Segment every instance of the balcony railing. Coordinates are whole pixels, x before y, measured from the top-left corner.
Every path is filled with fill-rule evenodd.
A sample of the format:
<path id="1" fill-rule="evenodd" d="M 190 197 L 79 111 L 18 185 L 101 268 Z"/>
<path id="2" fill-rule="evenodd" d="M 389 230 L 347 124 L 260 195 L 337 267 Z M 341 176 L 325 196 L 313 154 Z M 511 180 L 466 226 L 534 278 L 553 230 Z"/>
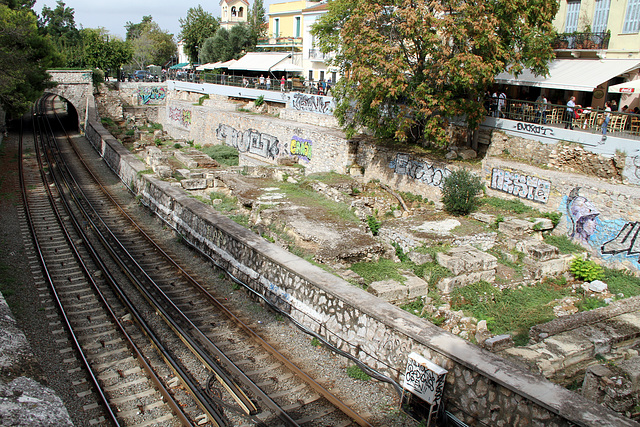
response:
<path id="1" fill-rule="evenodd" d="M 334 53 L 330 53 L 324 54 L 321 50 L 317 49 L 309 49 L 309 59 L 312 60 L 323 60 L 327 59 L 327 60 L 331 59 L 335 56 Z"/>
<path id="2" fill-rule="evenodd" d="M 302 37 L 272 37 L 267 39 L 266 38 L 258 39 L 258 45 L 267 45 L 296 46 L 302 46 Z"/>
<path id="3" fill-rule="evenodd" d="M 608 47 L 610 36 L 610 31 L 603 32 L 593 33 L 595 32 L 569 33 L 559 34 L 552 44 L 554 49 L 564 49 L 593 50 L 608 49 Z"/>

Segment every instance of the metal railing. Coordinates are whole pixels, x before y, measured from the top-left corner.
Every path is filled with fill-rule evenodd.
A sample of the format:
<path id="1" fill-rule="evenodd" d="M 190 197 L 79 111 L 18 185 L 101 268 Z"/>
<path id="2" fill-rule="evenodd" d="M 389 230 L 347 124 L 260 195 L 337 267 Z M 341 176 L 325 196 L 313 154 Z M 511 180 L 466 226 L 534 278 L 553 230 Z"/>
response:
<path id="1" fill-rule="evenodd" d="M 485 107 L 489 116 L 555 127 L 563 127 L 593 133 L 602 133 L 602 128 L 605 117 L 605 110 L 596 108 L 577 106 L 571 112 L 566 105 L 561 105 L 524 100 L 492 98 L 485 98 Z M 616 134 L 623 137 L 630 137 L 636 139 L 640 136 L 640 114 L 636 114 L 627 112 L 611 111 L 609 122 L 607 126 L 607 134 Z"/>
<path id="2" fill-rule="evenodd" d="M 610 37 L 610 32 L 579 32 L 559 34 L 552 43 L 552 47 L 555 49 L 574 49 L 589 50 L 608 49 Z"/>

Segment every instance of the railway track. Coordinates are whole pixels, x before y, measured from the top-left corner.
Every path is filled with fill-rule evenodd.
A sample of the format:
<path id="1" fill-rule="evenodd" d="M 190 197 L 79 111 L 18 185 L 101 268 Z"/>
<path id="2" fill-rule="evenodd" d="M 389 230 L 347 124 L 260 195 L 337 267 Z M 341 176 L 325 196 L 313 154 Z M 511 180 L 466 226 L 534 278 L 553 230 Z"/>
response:
<path id="1" fill-rule="evenodd" d="M 84 361 L 84 377 L 77 382 L 101 404 L 89 405 L 95 413 L 90 417 L 101 423 L 121 425 L 203 425 L 336 426 L 369 425 L 366 420 L 350 409 L 279 353 L 213 296 L 208 287 L 173 261 L 168 249 L 161 248 L 126 212 L 116 198 L 110 195 L 87 163 L 82 162 L 69 137 L 59 129 L 60 121 L 55 118 L 52 98 L 41 101 L 34 117 L 31 149 L 28 136 L 24 138 L 23 171 L 24 196 L 32 224 L 30 228 L 40 249 L 42 266 L 65 322 L 77 345 L 73 351 Z"/>

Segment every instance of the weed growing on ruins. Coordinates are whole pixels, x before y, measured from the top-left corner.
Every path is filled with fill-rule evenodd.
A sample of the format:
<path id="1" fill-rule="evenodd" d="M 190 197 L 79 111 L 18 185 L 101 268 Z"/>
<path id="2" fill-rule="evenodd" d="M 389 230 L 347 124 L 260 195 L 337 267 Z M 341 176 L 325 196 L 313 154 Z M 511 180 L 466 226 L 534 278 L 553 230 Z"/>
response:
<path id="1" fill-rule="evenodd" d="M 502 211 L 517 214 L 529 213 L 534 211 L 534 209 L 524 204 L 521 200 L 517 199 L 503 199 L 495 197 L 486 197 L 481 200 L 481 203 L 484 205 L 489 206 Z"/>
<path id="2" fill-rule="evenodd" d="M 214 208 L 218 211 L 224 213 L 235 212 L 237 209 L 237 198 L 228 196 L 222 193 L 216 192 L 210 192 L 209 197 Z M 218 199 L 222 201 L 215 203 L 213 201 Z"/>
<path id="3" fill-rule="evenodd" d="M 575 305 L 580 312 L 593 310 L 597 308 L 603 307 L 607 305 L 604 301 L 596 297 L 592 297 L 584 296 L 581 300 L 575 303 Z"/>
<path id="4" fill-rule="evenodd" d="M 451 294 L 451 310 L 463 310 L 466 314 L 481 320 L 486 320 L 489 330 L 494 334 L 501 334 L 510 333 L 524 337 L 532 326 L 546 322 L 555 318 L 551 302 L 572 295 L 571 289 L 546 280 L 534 285 L 517 289 L 508 289 L 501 290 L 486 282 L 481 282 L 454 290 Z"/>
<path id="5" fill-rule="evenodd" d="M 202 147 L 201 150 L 203 153 L 207 155 L 220 164 L 226 166 L 239 166 L 239 154 L 237 149 L 233 147 L 223 144 L 215 145 Z"/>
<path id="6" fill-rule="evenodd" d="M 640 295 L 640 277 L 634 276 L 631 272 L 623 270 L 615 270 L 605 267 L 604 270 L 603 280 L 608 286 L 609 292 L 610 292 L 619 296 L 621 295 L 626 298 L 634 296 Z"/>
<path id="7" fill-rule="evenodd" d="M 565 235 L 556 235 L 546 234 L 543 236 L 545 242 L 552 245 L 557 247 L 560 253 L 567 254 L 578 253 L 585 252 L 585 248 L 582 246 L 574 242 L 569 238 Z"/>
<path id="8" fill-rule="evenodd" d="M 254 100 L 254 105 L 257 107 L 259 107 L 263 105 L 265 101 L 264 102 L 264 97 L 265 96 L 261 95 L 259 97 Z"/>
<path id="9" fill-rule="evenodd" d="M 241 225 L 246 228 L 249 228 L 249 216 L 247 215 L 237 214 L 239 215 L 229 215 L 229 218 L 238 224 Z"/>
<path id="10" fill-rule="evenodd" d="M 377 236 L 380 228 L 381 226 L 381 222 L 379 221 L 374 217 L 370 215 L 368 216 L 367 217 L 367 224 L 373 236 Z"/>
<path id="11" fill-rule="evenodd" d="M 367 381 L 371 379 L 371 377 L 364 372 L 361 368 L 356 365 L 352 365 L 348 367 L 346 371 L 348 376 L 351 378 L 363 381 Z"/>
<path id="12" fill-rule="evenodd" d="M 374 282 L 378 281 L 392 279 L 404 284 L 406 278 L 399 273 L 399 266 L 400 265 L 391 260 L 382 258 L 375 262 L 359 262 L 351 265 L 351 270 L 363 278 L 367 286 Z"/>
<path id="13" fill-rule="evenodd" d="M 597 264 L 591 260 L 584 259 L 581 257 L 577 257 L 572 260 L 570 267 L 570 270 L 576 279 L 585 281 L 589 282 L 602 279 L 604 276 L 604 271 L 603 267 Z"/>
<path id="14" fill-rule="evenodd" d="M 466 215 L 477 209 L 480 204 L 479 196 L 484 190 L 484 185 L 479 177 L 466 169 L 461 169 L 453 172 L 444 179 L 442 190 L 442 201 L 446 211 L 454 215 Z"/>
<path id="15" fill-rule="evenodd" d="M 315 347 L 320 348 L 322 344 L 318 338 L 314 337 L 311 341 L 311 346 Z"/>
<path id="16" fill-rule="evenodd" d="M 350 208 L 349 206 L 343 203 L 336 202 L 315 191 L 310 185 L 309 181 L 305 180 L 298 183 L 283 182 L 278 184 L 279 190 L 285 194 L 288 200 L 290 200 L 294 203 L 300 203 L 325 212 L 329 215 L 348 222 L 358 223 L 360 220 Z"/>

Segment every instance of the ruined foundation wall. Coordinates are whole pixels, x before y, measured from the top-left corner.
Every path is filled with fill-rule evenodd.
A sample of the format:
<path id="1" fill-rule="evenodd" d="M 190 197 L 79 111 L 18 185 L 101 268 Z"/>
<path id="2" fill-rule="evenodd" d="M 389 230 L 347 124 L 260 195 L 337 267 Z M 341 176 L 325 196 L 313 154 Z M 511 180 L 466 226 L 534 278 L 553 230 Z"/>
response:
<path id="1" fill-rule="evenodd" d="M 222 267 L 256 291 L 275 303 L 299 323 L 322 336 L 326 341 L 400 382 L 410 352 L 415 351 L 448 370 L 444 392 L 446 409 L 470 425 L 519 426 L 534 425 L 559 426 L 575 424 L 579 425 L 620 426 L 636 424 L 581 397 L 509 362 L 365 292 L 272 244 L 187 195 L 181 190 L 142 172 L 146 166 L 129 152 L 96 121 L 90 121 L 87 127 L 87 136 L 106 161 L 128 186 L 154 211 Z"/>

